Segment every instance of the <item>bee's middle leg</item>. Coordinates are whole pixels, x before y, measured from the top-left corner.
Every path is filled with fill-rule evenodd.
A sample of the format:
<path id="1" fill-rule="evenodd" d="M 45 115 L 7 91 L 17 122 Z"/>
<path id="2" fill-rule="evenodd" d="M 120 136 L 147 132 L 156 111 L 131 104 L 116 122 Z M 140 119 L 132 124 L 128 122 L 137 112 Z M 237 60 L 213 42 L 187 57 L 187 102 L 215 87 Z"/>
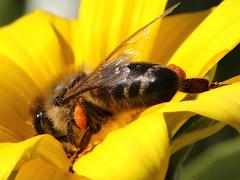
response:
<path id="1" fill-rule="evenodd" d="M 80 129 L 76 124 L 74 120 L 69 120 L 67 124 L 67 134 L 64 136 L 60 136 L 56 137 L 61 143 L 62 145 L 64 150 L 69 158 L 71 158 L 78 150 L 79 152 L 79 145 L 81 142 L 85 133 L 85 131 L 81 130 Z"/>
<path id="2" fill-rule="evenodd" d="M 74 120 L 72 120 L 68 122 L 67 129 L 67 137 L 69 142 L 73 145 L 77 147 L 80 152 L 84 150 L 88 144 L 89 140 L 90 141 L 92 134 L 94 134 L 89 128 L 87 129 L 80 129 L 76 124 Z"/>
<path id="3" fill-rule="evenodd" d="M 69 120 L 67 124 L 67 138 L 70 143 L 76 146 L 78 146 L 78 145 L 81 141 L 82 137 L 84 134 L 82 130 L 80 130 L 80 129 L 76 124 L 74 120 Z"/>

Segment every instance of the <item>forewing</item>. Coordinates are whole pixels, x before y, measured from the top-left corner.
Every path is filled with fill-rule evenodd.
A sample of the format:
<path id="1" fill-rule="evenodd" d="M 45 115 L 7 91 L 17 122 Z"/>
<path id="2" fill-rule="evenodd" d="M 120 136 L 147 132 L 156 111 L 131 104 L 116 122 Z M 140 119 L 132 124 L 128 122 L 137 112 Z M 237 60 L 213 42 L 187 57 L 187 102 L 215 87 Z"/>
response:
<path id="1" fill-rule="evenodd" d="M 66 103 L 70 100 L 76 96 L 85 92 L 91 90 L 101 87 L 101 88 L 113 85 L 122 81 L 128 76 L 129 72 L 130 72 L 128 67 L 127 67 L 133 57 L 132 55 L 125 53 L 117 57 L 110 61 L 107 61 L 96 69 L 96 70 L 91 73 L 85 78 L 83 82 L 79 82 L 75 84 L 75 86 L 68 90 L 64 96 L 61 100 L 62 104 Z"/>
<path id="2" fill-rule="evenodd" d="M 128 53 L 132 52 L 132 53 L 137 55 L 140 54 L 137 49 L 136 43 L 142 43 L 141 40 L 143 40 L 148 39 L 149 35 L 151 32 L 151 26 L 156 23 L 162 18 L 166 16 L 172 12 L 180 3 L 177 3 L 165 11 L 165 12 L 158 16 L 147 24 L 138 30 L 130 36 L 118 46 L 109 54 L 105 60 L 106 61 L 107 61 L 124 53 L 127 51 Z"/>
<path id="3" fill-rule="evenodd" d="M 61 103 L 67 103 L 71 99 L 78 95 L 87 91 L 95 89 L 101 87 L 106 87 L 118 83 L 122 81 L 127 77 L 129 73 L 129 68 L 126 66 L 141 53 L 133 47 L 143 39 L 147 39 L 150 32 L 151 26 L 159 20 L 172 12 L 180 3 L 178 3 L 170 8 L 137 31 L 128 38 L 112 51 L 102 64 L 100 65 L 81 82 L 76 83 L 74 87 L 68 90 L 64 96 L 61 100 Z"/>

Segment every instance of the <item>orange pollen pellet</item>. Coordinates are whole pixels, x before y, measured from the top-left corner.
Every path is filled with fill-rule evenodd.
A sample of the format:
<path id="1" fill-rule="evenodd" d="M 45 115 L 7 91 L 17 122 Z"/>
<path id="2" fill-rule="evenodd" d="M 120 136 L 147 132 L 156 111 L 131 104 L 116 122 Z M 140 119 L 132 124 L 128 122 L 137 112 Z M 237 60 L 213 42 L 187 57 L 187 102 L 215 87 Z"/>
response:
<path id="1" fill-rule="evenodd" d="M 77 125 L 80 129 L 86 129 L 87 127 L 87 121 L 86 114 L 83 107 L 79 106 L 76 106 L 74 110 L 74 119 Z"/>
<path id="2" fill-rule="evenodd" d="M 183 69 L 178 66 L 174 65 L 175 64 L 171 64 L 167 66 L 167 67 L 176 73 L 182 81 L 186 79 L 186 75 Z"/>

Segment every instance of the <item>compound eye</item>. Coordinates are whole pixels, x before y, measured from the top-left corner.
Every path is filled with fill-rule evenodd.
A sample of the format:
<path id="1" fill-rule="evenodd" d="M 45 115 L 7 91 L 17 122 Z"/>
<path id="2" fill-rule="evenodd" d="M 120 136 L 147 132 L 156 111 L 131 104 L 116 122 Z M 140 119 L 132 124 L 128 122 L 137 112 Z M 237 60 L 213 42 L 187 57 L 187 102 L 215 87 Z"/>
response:
<path id="1" fill-rule="evenodd" d="M 62 100 L 63 99 L 59 96 L 58 96 L 54 98 L 54 105 L 57 106 L 62 106 L 63 105 Z"/>
<path id="2" fill-rule="evenodd" d="M 36 114 L 36 118 L 40 120 L 44 118 L 44 113 L 42 112 L 37 112 Z"/>

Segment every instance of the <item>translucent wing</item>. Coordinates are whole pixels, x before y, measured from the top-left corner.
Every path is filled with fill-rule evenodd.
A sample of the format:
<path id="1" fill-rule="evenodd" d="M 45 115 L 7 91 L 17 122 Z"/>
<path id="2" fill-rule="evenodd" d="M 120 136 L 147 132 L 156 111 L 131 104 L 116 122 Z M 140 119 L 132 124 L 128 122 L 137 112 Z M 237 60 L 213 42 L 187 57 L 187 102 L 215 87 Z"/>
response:
<path id="1" fill-rule="evenodd" d="M 157 21 L 171 13 L 180 3 L 177 3 L 168 9 L 162 14 L 158 16 L 150 22 L 138 30 L 130 36 L 118 46 L 109 54 L 105 60 L 106 61 L 119 54 L 123 53 L 126 49 L 131 48 L 141 39 L 147 39 L 149 34 L 150 34 L 150 29 L 151 25 L 157 22 Z M 134 50 L 133 53 L 139 54 Z M 129 49 L 128 52 L 130 52 Z"/>
<path id="2" fill-rule="evenodd" d="M 96 70 L 91 73 L 85 78 L 83 82 L 76 83 L 73 88 L 69 89 L 66 93 L 61 100 L 57 100 L 62 104 L 64 104 L 76 96 L 90 90 L 96 89 L 96 88 L 109 86 L 117 82 L 119 82 L 125 79 L 128 75 L 130 71 L 129 72 L 128 64 L 130 63 L 133 56 L 130 55 L 126 53 L 119 56 L 110 61 L 107 61 L 96 69 Z"/>
<path id="3" fill-rule="evenodd" d="M 180 3 L 178 3 L 167 10 L 162 14 L 154 19 L 146 25 L 137 31 L 128 38 L 112 51 L 102 64 L 99 66 L 91 73 L 85 78 L 83 82 L 76 83 L 74 87 L 68 90 L 61 100 L 57 100 L 62 104 L 66 103 L 73 98 L 87 91 L 95 89 L 101 87 L 106 87 L 117 83 L 124 80 L 128 76 L 129 72 L 128 64 L 132 61 L 132 59 L 139 55 L 139 53 L 130 49 L 137 42 L 141 39 L 147 38 L 150 26 L 173 11 Z"/>

